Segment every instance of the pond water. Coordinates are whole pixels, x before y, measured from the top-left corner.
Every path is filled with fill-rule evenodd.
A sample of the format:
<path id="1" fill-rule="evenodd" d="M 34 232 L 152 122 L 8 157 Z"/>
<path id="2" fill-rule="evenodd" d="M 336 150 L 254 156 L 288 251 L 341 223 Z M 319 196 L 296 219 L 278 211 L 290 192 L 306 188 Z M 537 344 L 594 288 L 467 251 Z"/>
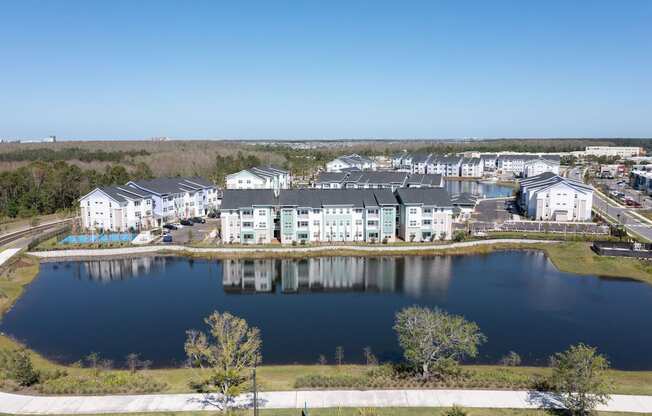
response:
<path id="1" fill-rule="evenodd" d="M 477 196 L 489 198 L 512 196 L 514 189 L 512 187 L 491 182 L 486 182 L 474 180 L 445 180 L 445 187 L 450 194 L 469 193 Z"/>
<path id="2" fill-rule="evenodd" d="M 195 260 L 178 257 L 159 257 L 42 263 L 40 274 L 0 323 L 0 330 L 22 341 L 44 355 L 62 362 L 73 362 L 94 351 L 120 364 L 128 353 L 136 351 L 159 366 L 177 365 L 183 361 L 185 330 L 192 328 L 203 329 L 203 318 L 214 310 L 232 312 L 261 329 L 263 340 L 263 360 L 268 363 L 315 363 L 321 353 L 332 363 L 336 346 L 343 346 L 345 362 L 362 362 L 364 346 L 369 346 L 381 360 L 398 360 L 401 354 L 392 329 L 394 315 L 401 308 L 415 304 L 439 307 L 477 322 L 489 341 L 481 347 L 477 362 L 494 363 L 511 349 L 519 353 L 527 364 L 546 364 L 548 355 L 581 341 L 599 347 L 617 368 L 652 370 L 652 318 L 649 313 L 652 302 L 652 286 L 636 281 L 573 275 L 559 272 L 542 253 L 533 251 L 504 251 L 486 255 L 415 257 L 329 257 L 299 260 Z"/>

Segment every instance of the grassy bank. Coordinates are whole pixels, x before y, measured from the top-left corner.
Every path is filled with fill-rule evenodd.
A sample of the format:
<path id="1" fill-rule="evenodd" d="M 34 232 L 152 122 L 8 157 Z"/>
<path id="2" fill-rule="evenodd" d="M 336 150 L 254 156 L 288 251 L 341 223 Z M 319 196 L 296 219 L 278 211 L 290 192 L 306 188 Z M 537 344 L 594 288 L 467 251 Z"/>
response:
<path id="1" fill-rule="evenodd" d="M 25 256 L 18 256 L 11 260 L 10 263 L 2 267 L 2 274 L 0 274 L 0 317 L 9 309 L 22 293 L 24 289 L 36 276 L 39 270 L 39 264 L 38 260 Z"/>

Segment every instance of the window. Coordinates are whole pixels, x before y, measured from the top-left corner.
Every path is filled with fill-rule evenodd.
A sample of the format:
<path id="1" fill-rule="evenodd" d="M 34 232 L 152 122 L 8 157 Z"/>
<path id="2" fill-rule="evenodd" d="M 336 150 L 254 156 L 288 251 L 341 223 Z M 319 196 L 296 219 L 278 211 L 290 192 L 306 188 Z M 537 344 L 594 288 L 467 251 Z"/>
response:
<path id="1" fill-rule="evenodd" d="M 251 210 L 243 210 L 242 213 L 243 216 L 251 216 L 253 215 L 253 211 Z"/>
<path id="2" fill-rule="evenodd" d="M 362 225 L 362 220 L 358 219 L 357 221 L 356 219 L 356 225 Z"/>
<path id="3" fill-rule="evenodd" d="M 320 221 L 318 220 L 314 220 L 313 223 L 313 225 L 318 227 L 320 225 Z"/>
<path id="4" fill-rule="evenodd" d="M 246 222 L 243 222 L 242 225 L 243 228 L 252 228 L 253 226 L 253 222 L 249 222 L 250 221 Z"/>
<path id="5" fill-rule="evenodd" d="M 423 225 L 430 225 L 432 224 L 432 220 L 428 219 L 424 219 L 422 222 Z"/>
<path id="6" fill-rule="evenodd" d="M 423 210 L 423 214 L 430 214 L 432 213 L 432 209 L 430 208 L 424 208 Z"/>
<path id="7" fill-rule="evenodd" d="M 370 221 L 368 221 L 368 226 L 371 227 L 376 227 L 378 225 L 378 221 L 374 220 Z"/>
<path id="8" fill-rule="evenodd" d="M 413 214 L 411 215 L 417 214 L 417 209 L 415 208 L 410 208 L 409 210 L 409 214 Z"/>
<path id="9" fill-rule="evenodd" d="M 298 211 L 298 215 L 304 215 L 304 216 L 309 214 L 309 211 L 306 209 L 301 209 Z"/>
<path id="10" fill-rule="evenodd" d="M 379 209 L 371 209 L 367 210 L 367 212 L 369 215 L 377 215 L 379 211 L 377 210 Z"/>
<path id="11" fill-rule="evenodd" d="M 321 209 L 313 209 L 313 213 L 317 214 L 321 213 Z"/>
<path id="12" fill-rule="evenodd" d="M 308 221 L 299 221 L 298 223 L 298 227 L 308 227 L 309 223 Z"/>
<path id="13" fill-rule="evenodd" d="M 410 221 L 409 225 L 412 227 L 418 226 L 417 225 L 417 221 L 411 220 L 413 221 Z"/>
<path id="14" fill-rule="evenodd" d="M 266 215 L 266 211 L 264 210 L 259 210 L 258 213 L 259 216 L 264 216 Z"/>

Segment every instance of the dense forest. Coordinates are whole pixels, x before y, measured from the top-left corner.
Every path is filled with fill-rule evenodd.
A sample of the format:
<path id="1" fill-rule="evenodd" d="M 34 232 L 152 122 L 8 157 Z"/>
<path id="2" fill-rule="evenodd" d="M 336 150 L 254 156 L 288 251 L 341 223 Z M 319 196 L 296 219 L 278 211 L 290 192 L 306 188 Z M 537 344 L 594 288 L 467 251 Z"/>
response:
<path id="1" fill-rule="evenodd" d="M 152 174 L 148 166 L 144 164 L 138 164 L 132 172 L 128 172 L 124 166 L 118 165 L 107 166 L 104 171 L 88 170 L 83 170 L 77 166 L 61 161 L 55 162 L 34 162 L 12 171 L 0 172 L 0 217 L 27 217 L 43 214 L 51 214 L 59 211 L 73 208 L 79 198 L 97 186 L 123 184 L 130 180 L 136 179 L 151 178 Z"/>
<path id="2" fill-rule="evenodd" d="M 46 162 L 61 161 L 78 160 L 84 162 L 100 161 L 111 162 L 121 162 L 127 157 L 132 158 L 138 156 L 146 156 L 150 154 L 145 150 L 113 151 L 95 150 L 95 151 L 76 147 L 71 147 L 58 150 L 47 148 L 25 149 L 17 149 L 4 153 L 0 153 L 0 162 L 25 161 L 42 161 Z"/>

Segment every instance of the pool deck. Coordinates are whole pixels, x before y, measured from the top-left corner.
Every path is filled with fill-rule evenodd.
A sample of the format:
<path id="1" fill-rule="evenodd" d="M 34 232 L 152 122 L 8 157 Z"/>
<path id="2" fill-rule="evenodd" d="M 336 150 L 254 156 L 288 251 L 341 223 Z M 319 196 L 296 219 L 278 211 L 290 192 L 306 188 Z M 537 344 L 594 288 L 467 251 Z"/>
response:
<path id="1" fill-rule="evenodd" d="M 268 409 L 299 409 L 303 408 L 366 407 L 378 408 L 387 407 L 449 407 L 456 405 L 468 408 L 503 408 L 520 409 L 557 408 L 561 407 L 558 397 L 553 393 L 533 391 L 481 390 L 335 390 L 324 391 L 304 391 L 260 392 L 258 402 L 259 408 Z M 223 405 L 220 396 L 212 394 L 161 394 L 139 395 L 89 396 L 32 396 L 7 393 L 0 393 L 0 413 L 19 414 L 78 414 L 193 411 L 220 410 Z M 652 413 L 652 396 L 620 395 L 612 395 L 608 403 L 597 408 L 602 411 L 642 413 Z M 251 394 L 244 394 L 236 398 L 234 405 L 241 408 L 251 408 L 253 403 Z"/>
<path id="2" fill-rule="evenodd" d="M 424 252 L 499 244 L 553 244 L 561 242 L 556 240 L 514 239 L 492 239 L 486 240 L 472 241 L 446 244 L 382 245 L 333 245 L 302 247 L 289 246 L 269 247 L 239 247 L 235 248 L 223 247 L 210 247 L 200 248 L 176 245 L 165 245 L 96 249 L 81 249 L 59 250 L 29 252 L 30 255 L 44 259 L 59 259 L 63 258 L 78 259 L 97 257 L 106 257 L 151 254 L 171 252 L 202 254 L 227 254 L 288 253 L 307 253 L 316 252 L 321 253 L 331 251 L 346 251 L 364 253 L 386 253 L 390 255 L 394 253 L 423 251 Z"/>

